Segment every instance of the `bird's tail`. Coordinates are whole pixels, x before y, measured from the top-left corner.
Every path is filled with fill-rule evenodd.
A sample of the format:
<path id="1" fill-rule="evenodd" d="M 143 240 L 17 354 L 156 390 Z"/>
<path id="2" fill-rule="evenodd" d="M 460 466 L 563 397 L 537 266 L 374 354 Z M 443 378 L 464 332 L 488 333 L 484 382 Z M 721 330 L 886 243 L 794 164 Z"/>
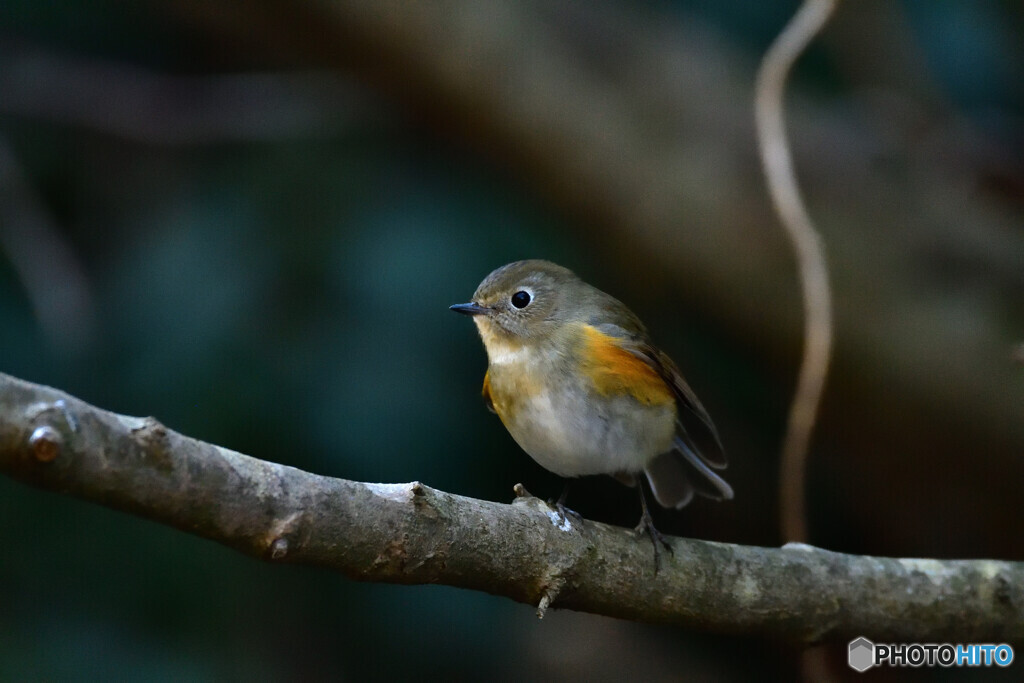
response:
<path id="1" fill-rule="evenodd" d="M 733 498 L 733 491 L 729 484 L 710 468 L 701 456 L 677 435 L 674 449 L 655 458 L 644 470 L 656 499 L 661 506 L 668 508 L 682 508 L 691 501 L 695 493 L 716 500 L 729 500 Z"/>

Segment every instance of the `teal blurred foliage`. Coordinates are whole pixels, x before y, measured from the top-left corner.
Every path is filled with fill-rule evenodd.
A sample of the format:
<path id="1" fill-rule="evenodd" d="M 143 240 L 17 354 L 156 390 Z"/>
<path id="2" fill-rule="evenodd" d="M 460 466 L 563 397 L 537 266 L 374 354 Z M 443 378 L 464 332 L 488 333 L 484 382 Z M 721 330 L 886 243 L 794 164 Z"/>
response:
<path id="1" fill-rule="evenodd" d="M 133 146 L 95 134 L 15 118 L 3 120 L 6 136 L 70 242 L 80 249 L 94 293 L 100 331 L 94 346 L 63 357 L 38 330 L 19 279 L 8 261 L 0 261 L 0 345 L 4 372 L 57 386 L 111 410 L 154 415 L 178 431 L 266 459 L 333 476 L 372 481 L 422 481 L 440 488 L 484 498 L 508 499 L 514 479 L 505 463 L 522 457 L 483 408 L 478 391 L 486 360 L 472 325 L 448 312 L 448 304 L 466 300 L 489 269 L 505 260 L 539 254 L 566 261 L 571 248 L 551 233 L 552 216 L 511 190 L 499 171 L 398 123 L 367 119 L 331 138 L 272 144 L 222 144 L 186 150 Z M 0 565 L 6 596 L 0 603 L 0 677 L 6 679 L 106 680 L 113 674 L 148 680 L 288 679 L 340 675 L 401 675 L 432 661 L 435 672 L 455 674 L 493 663 L 508 634 L 493 625 L 533 619 L 531 611 L 498 599 L 445 588 L 404 589 L 351 583 L 313 570 L 266 567 L 206 541 L 6 481 L 0 482 L 0 543 L 13 550 Z M 125 34 L 73 39 L 65 26 L 49 26 L 59 46 L 148 61 L 153 55 L 130 55 L 132 44 L 103 50 L 103 42 Z M 47 17 L 19 17 L 36 40 L 46 40 Z M 475 643 L 452 660 L 452 639 Z M 110 28 L 83 20 L 81 30 Z M 408 656 L 388 656 L 397 647 Z"/>
<path id="2" fill-rule="evenodd" d="M 466 301 L 491 268 L 522 257 L 549 257 L 589 276 L 599 270 L 592 253 L 559 228 L 560 213 L 522 190 L 508 172 L 393 110 L 364 86 L 352 83 L 348 95 L 361 107 L 340 126 L 267 140 L 170 145 L 120 138 L 85 127 L 14 113 L 0 114 L 0 132 L 53 225 L 81 261 L 96 313 L 93 341 L 70 350 L 41 331 L 15 264 L 0 257 L 0 372 L 55 386 L 111 411 L 154 416 L 175 430 L 261 458 L 332 476 L 385 483 L 418 480 L 445 490 L 492 500 L 508 500 L 514 483 L 523 480 L 540 495 L 557 495 L 559 484 L 522 454 L 478 398 L 486 358 L 471 323 L 446 311 L 449 304 Z M 537 624 L 532 609 L 490 596 L 441 587 L 400 587 L 352 583 L 321 570 L 265 565 L 184 533 L 0 478 L 0 680 L 302 680 L 425 676 L 511 678 L 532 672 L 525 649 Z M 0 45 L 9 56 L 27 45 L 174 74 L 220 73 L 261 61 L 189 32 L 132 3 L 7 1 L 0 6 Z M 1005 50 L 1019 50 L 1003 19 L 1021 12 L 1009 3 L 906 3 L 919 37 L 949 88 L 970 102 L 995 98 L 1020 105 L 1020 66 L 1005 60 Z M 733 1 L 652 4 L 703 21 L 746 47 L 753 62 L 796 5 Z M 686 329 L 654 325 L 663 336 L 688 335 L 690 352 L 736 388 L 735 406 L 763 421 L 765 444 L 777 441 L 780 415 L 758 408 L 768 391 L 701 320 Z M 620 508 L 604 518 L 624 523 L 636 516 L 630 496 L 610 482 L 594 484 Z M 722 644 L 711 639 L 706 654 L 687 655 L 705 663 Z M 826 65 L 815 71 L 823 88 L 833 76 Z M 629 631 L 660 639 L 652 628 Z M 773 662 L 763 651 L 752 659 Z"/>
<path id="3" fill-rule="evenodd" d="M 36 329 L 17 279 L 5 262 L 1 290 L 3 371 L 52 384 L 109 409 L 156 416 L 175 429 L 258 457 L 329 475 L 369 481 L 422 481 L 440 488 L 491 499 L 509 498 L 513 481 L 499 463 L 521 457 L 483 408 L 478 392 L 485 360 L 473 327 L 446 310 L 449 304 L 467 299 L 493 263 L 540 252 L 563 260 L 569 250 L 545 238 L 545 216 L 501 189 L 505 184 L 486 169 L 368 130 L 354 130 L 347 139 L 278 149 L 231 147 L 180 160 L 174 182 L 133 183 L 130 206 L 101 206 L 105 247 L 89 264 L 100 315 L 100 337 L 94 348 L 71 360 L 54 357 Z M 266 567 L 218 546 L 137 520 L 2 481 L 2 542 L 17 550 L 0 568 L 10 592 L 0 610 L 0 671 L 18 680 L 38 678 L 105 680 L 114 661 L 130 677 L 165 680 L 292 676 L 319 671 L 400 673 L 413 659 L 368 661 L 359 652 L 370 642 L 396 642 L 428 659 L 456 635 L 484 644 L 476 658 L 501 648 L 502 630 L 485 627 L 522 610 L 503 601 L 448 589 L 418 590 L 352 584 L 317 571 Z M 138 165 L 164 164 L 163 151 L 148 150 Z M 272 637 L 294 660 L 270 648 L 252 648 Z M 88 243 L 91 231 L 83 227 L 72 239 Z M 71 167 L 69 173 L 87 175 L 95 169 Z M 457 666 L 472 666 L 468 652 Z"/>
<path id="4" fill-rule="evenodd" d="M 446 311 L 449 304 L 466 300 L 493 264 L 538 252 L 563 261 L 570 250 L 545 234 L 551 219 L 506 191 L 503 179 L 469 159 L 448 159 L 441 149 L 368 125 L 337 140 L 281 146 L 227 146 L 178 160 L 169 179 L 165 150 L 145 150 L 132 163 L 147 180 L 129 179 L 131 198 L 115 207 L 101 195 L 69 231 L 75 243 L 104 242 L 88 265 L 100 314 L 98 344 L 73 359 L 54 357 L 36 329 L 17 279 L 5 262 L 0 302 L 4 372 L 64 388 L 98 405 L 123 412 L 154 415 L 176 430 L 259 457 L 330 475 L 375 482 L 420 480 L 443 489 L 491 499 L 509 498 L 514 481 L 500 465 L 519 457 L 496 421 L 489 420 L 478 393 L 486 360 L 472 325 Z M 413 662 L 384 657 L 369 663 L 358 652 L 367 643 L 395 640 L 427 657 L 446 645 L 423 635 L 451 638 L 455 624 L 476 642 L 486 641 L 477 657 L 502 645 L 501 629 L 484 627 L 519 610 L 511 604 L 450 589 L 406 590 L 349 583 L 307 570 L 269 569 L 202 540 L 4 481 L 2 540 L 19 551 L 2 565 L 7 586 L 18 588 L 0 612 L 0 668 L 14 678 L 105 679 L 114 660 L 147 679 L 208 680 L 321 670 L 397 673 Z M 273 634 L 297 649 L 296 660 L 282 662 L 280 652 L 250 649 Z M 75 163 L 69 138 L 62 172 L 87 177 L 98 170 Z M 86 574 L 57 581 L 62 565 Z M 79 176 L 62 182 L 96 184 Z"/>

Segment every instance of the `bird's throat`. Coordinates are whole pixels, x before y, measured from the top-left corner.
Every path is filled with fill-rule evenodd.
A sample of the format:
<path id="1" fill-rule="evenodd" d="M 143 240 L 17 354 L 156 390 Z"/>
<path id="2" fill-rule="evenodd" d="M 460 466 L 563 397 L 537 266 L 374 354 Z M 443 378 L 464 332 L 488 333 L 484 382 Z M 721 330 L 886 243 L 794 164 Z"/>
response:
<path id="1" fill-rule="evenodd" d="M 527 350 L 522 341 L 512 337 L 497 327 L 493 321 L 483 317 L 478 317 L 474 319 L 488 355 L 490 365 L 505 365 L 514 364 L 524 361 L 527 354 Z"/>

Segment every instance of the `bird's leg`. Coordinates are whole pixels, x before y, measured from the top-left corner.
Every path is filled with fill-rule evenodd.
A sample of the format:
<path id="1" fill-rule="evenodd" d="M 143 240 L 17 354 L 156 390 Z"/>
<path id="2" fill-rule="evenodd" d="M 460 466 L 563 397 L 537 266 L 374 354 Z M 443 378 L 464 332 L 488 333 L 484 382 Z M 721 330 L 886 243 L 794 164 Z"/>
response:
<path id="1" fill-rule="evenodd" d="M 559 508 L 563 508 L 568 495 L 569 489 L 571 484 L 570 480 L 566 479 L 563 489 L 560 495 L 555 504 Z"/>
<path id="2" fill-rule="evenodd" d="M 663 535 L 655 528 L 652 517 L 649 511 L 644 490 L 644 482 L 642 476 L 637 483 L 642 509 L 642 516 L 635 530 L 638 535 L 646 532 L 650 537 L 654 548 L 655 564 L 655 571 L 657 572 L 660 562 L 660 551 L 659 544 L 665 547 L 669 553 L 674 555 L 674 551 Z"/>
<path id="3" fill-rule="evenodd" d="M 566 479 L 564 487 L 557 501 L 552 502 L 549 498 L 548 504 L 556 509 L 559 513 L 564 521 L 569 517 L 574 518 L 578 523 L 583 523 L 583 517 L 577 512 L 565 506 L 565 503 L 571 483 L 571 479 Z"/>

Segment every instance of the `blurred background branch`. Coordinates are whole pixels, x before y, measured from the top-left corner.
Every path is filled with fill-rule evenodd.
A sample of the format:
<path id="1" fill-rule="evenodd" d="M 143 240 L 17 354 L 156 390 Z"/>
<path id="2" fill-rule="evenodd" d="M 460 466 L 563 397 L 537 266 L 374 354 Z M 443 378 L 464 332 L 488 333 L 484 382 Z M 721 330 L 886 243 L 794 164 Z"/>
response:
<path id="1" fill-rule="evenodd" d="M 42 201 L 36 195 L 6 140 L 0 135 L 0 253 L 7 258 L 17 273 L 32 308 L 33 314 L 50 346 L 60 353 L 81 354 L 93 344 L 97 333 L 93 296 L 89 281 L 79 260 Z"/>
<path id="2" fill-rule="evenodd" d="M 375 108 L 349 81 L 332 72 L 257 73 L 195 76 L 171 75 L 110 60 L 92 59 L 55 51 L 33 43 L 20 41 L 0 44 L 0 89 L 5 95 L 0 101 L 0 113 L 36 119 L 54 124 L 79 127 L 145 144 L 194 145 L 248 141 L 268 142 L 306 138 L 324 138 L 352 128 L 353 122 L 365 119 Z"/>

